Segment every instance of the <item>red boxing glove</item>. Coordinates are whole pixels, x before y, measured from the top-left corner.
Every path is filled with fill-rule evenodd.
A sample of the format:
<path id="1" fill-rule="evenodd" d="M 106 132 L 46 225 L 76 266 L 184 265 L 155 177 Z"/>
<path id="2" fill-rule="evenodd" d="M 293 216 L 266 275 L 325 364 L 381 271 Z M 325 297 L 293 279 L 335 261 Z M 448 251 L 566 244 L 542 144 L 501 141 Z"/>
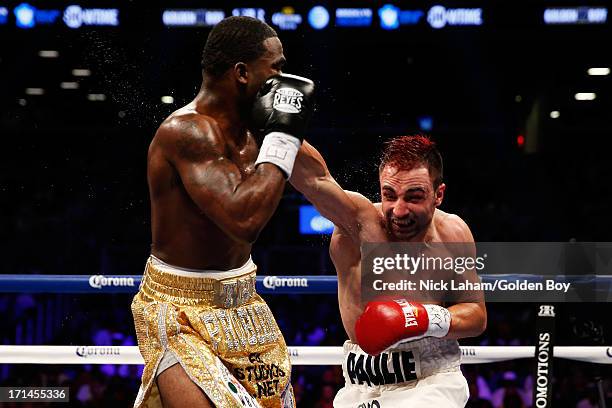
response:
<path id="1" fill-rule="evenodd" d="M 404 299 L 389 301 L 379 301 L 369 302 L 356 323 L 355 328 L 356 335 L 359 346 L 368 354 L 376 355 L 389 348 L 405 341 L 411 341 L 426 337 L 445 337 L 450 329 L 451 317 L 450 312 L 442 306 L 428 304 L 424 305 L 416 302 L 409 302 Z"/>

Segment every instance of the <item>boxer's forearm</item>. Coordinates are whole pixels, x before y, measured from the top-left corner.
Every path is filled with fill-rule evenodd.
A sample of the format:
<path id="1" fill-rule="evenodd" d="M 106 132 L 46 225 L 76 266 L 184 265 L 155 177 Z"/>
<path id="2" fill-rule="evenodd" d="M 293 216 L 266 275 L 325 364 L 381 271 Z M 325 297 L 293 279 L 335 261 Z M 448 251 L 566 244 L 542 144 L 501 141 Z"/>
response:
<path id="1" fill-rule="evenodd" d="M 484 303 L 462 303 L 447 307 L 451 314 L 451 326 L 446 338 L 457 339 L 469 337 L 475 337 L 481 334 L 486 329 L 487 321 L 487 317 L 486 308 Z"/>
<path id="2" fill-rule="evenodd" d="M 296 159 L 292 175 L 289 181 L 300 192 L 314 205 L 321 214 L 337 225 L 350 230 L 355 228 L 357 208 L 346 192 L 342 188 L 332 177 L 322 156 L 312 145 L 304 141 Z"/>
<path id="3" fill-rule="evenodd" d="M 319 179 L 331 178 L 326 164 L 320 153 L 311 145 L 306 141 L 303 142 L 296 158 L 293 172 L 289 181 L 296 189 L 304 194 L 310 193 L 314 190 Z"/>

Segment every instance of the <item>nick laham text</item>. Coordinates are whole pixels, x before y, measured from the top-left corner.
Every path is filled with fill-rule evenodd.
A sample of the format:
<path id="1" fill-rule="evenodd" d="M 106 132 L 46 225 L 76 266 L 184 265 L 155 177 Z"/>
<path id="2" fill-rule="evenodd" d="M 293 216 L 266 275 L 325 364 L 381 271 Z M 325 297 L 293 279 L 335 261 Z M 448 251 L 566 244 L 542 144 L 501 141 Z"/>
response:
<path id="1" fill-rule="evenodd" d="M 556 282 L 550 279 L 539 282 L 531 282 L 527 280 L 510 280 L 501 279 L 491 282 L 461 282 L 438 280 L 422 280 L 418 281 L 406 280 L 402 280 L 395 282 L 386 282 L 382 280 L 375 280 L 373 283 L 374 290 L 381 291 L 415 290 L 424 291 L 527 291 L 563 291 L 564 294 L 569 290 L 571 283 L 566 283 Z"/>

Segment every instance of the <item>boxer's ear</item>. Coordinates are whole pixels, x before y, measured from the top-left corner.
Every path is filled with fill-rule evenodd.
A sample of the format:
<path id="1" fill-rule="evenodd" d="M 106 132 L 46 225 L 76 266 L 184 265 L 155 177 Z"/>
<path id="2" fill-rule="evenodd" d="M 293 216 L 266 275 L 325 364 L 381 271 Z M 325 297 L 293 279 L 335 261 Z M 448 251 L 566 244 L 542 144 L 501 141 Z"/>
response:
<path id="1" fill-rule="evenodd" d="M 234 65 L 233 69 L 234 75 L 237 81 L 242 84 L 247 84 L 248 80 L 248 69 L 246 64 L 242 62 L 239 62 Z"/>
<path id="2" fill-rule="evenodd" d="M 436 207 L 440 206 L 443 200 L 446 187 L 445 183 L 441 183 L 438 187 L 435 192 L 435 205 Z"/>

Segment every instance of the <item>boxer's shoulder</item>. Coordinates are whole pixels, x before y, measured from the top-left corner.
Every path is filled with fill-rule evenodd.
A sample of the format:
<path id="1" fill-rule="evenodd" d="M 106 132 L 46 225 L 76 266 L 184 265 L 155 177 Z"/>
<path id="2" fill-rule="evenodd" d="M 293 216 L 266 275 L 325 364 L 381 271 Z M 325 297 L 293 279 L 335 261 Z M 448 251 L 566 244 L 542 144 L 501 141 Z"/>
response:
<path id="1" fill-rule="evenodd" d="M 372 202 L 366 197 L 362 194 L 358 192 L 347 190 L 345 190 L 346 194 L 350 197 L 353 202 L 358 205 L 369 205 L 367 204 L 372 205 Z"/>
<path id="2" fill-rule="evenodd" d="M 472 242 L 473 238 L 468 225 L 461 217 L 455 214 L 447 213 L 436 208 L 434 217 L 435 227 L 441 241 L 444 242 Z"/>
<path id="3" fill-rule="evenodd" d="M 223 155 L 227 148 L 227 143 L 214 118 L 197 112 L 194 110 L 182 108 L 170 115 L 160 126 L 154 138 L 154 143 L 159 144 L 162 149 L 172 156 L 192 160 L 197 160 L 208 157 L 213 157 Z"/>
<path id="4" fill-rule="evenodd" d="M 346 191 L 356 207 L 356 229 L 349 232 L 355 244 L 358 246 L 363 242 L 383 242 L 387 240 L 387 237 L 384 226 L 382 212 L 379 206 L 360 193 L 350 191 Z"/>
<path id="5" fill-rule="evenodd" d="M 345 190 L 348 195 L 356 206 L 359 228 L 362 229 L 365 227 L 373 227 L 377 229 L 381 226 L 382 216 L 382 209 L 380 203 L 374 203 L 365 196 L 360 193 L 351 191 Z M 382 235 L 378 238 L 382 239 Z"/>
<path id="6" fill-rule="evenodd" d="M 368 216 L 377 216 L 381 212 L 372 201 L 362 194 L 360 193 L 348 190 L 345 190 L 346 193 L 350 198 L 360 213 L 367 217 Z"/>

